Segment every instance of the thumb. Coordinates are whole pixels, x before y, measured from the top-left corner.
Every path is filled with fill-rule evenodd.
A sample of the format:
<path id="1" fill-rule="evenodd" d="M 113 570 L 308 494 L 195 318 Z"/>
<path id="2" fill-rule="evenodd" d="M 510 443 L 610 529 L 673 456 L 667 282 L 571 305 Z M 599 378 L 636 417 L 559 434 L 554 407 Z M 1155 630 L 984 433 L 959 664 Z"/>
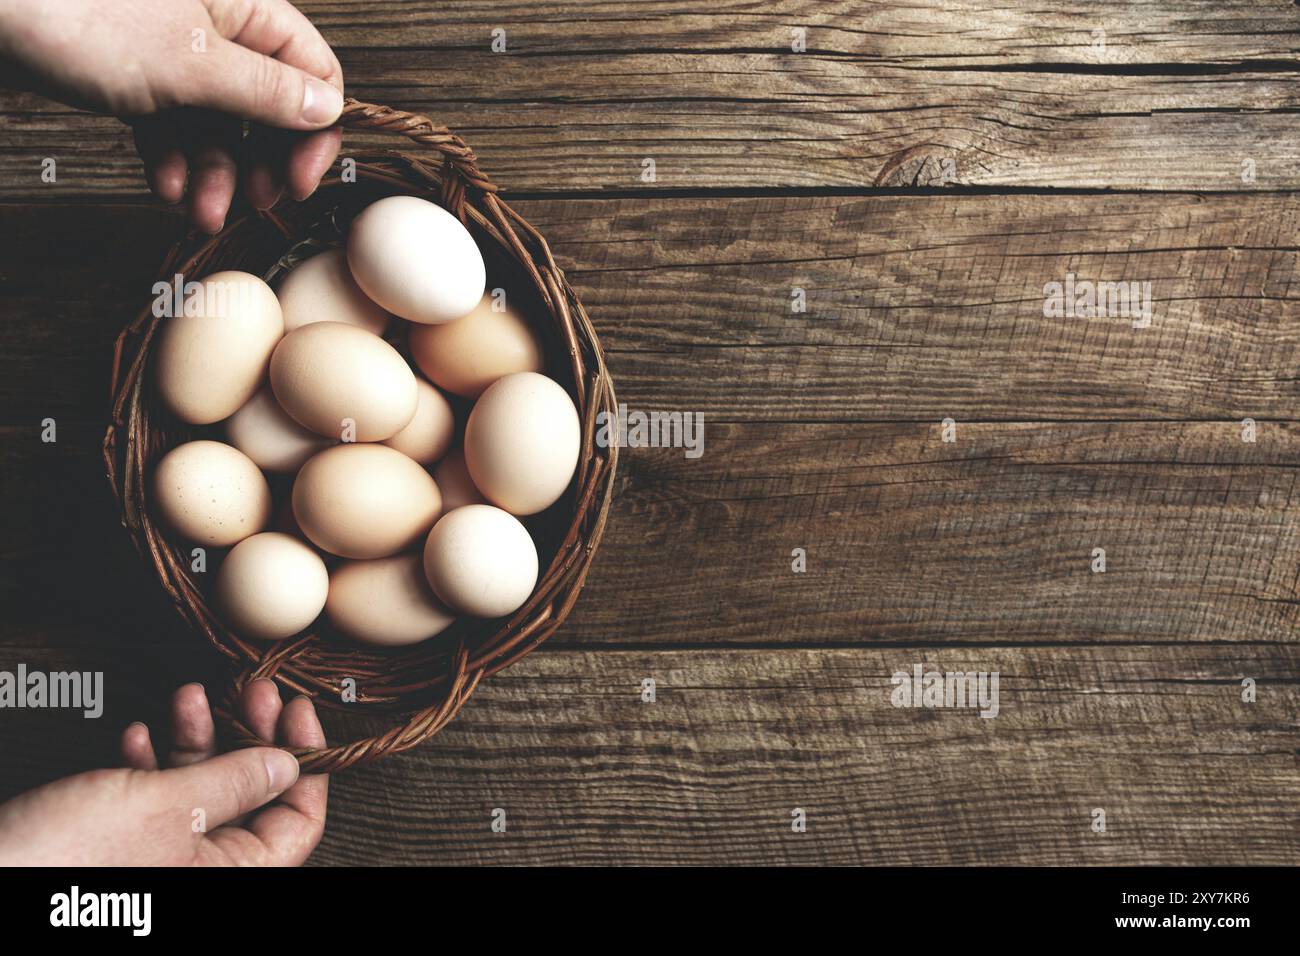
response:
<path id="1" fill-rule="evenodd" d="M 219 37 L 210 40 L 207 50 L 193 55 L 193 66 L 177 79 L 180 87 L 176 92 L 181 105 L 211 109 L 283 129 L 312 130 L 327 127 L 336 121 L 343 108 L 343 95 L 334 85 L 294 67 Z"/>
<path id="2" fill-rule="evenodd" d="M 188 810 L 203 809 L 209 829 L 225 824 L 265 804 L 292 786 L 299 776 L 298 761 L 289 752 L 269 747 L 256 747 L 229 752 L 189 766 L 161 771 L 156 778 L 170 802 L 179 803 Z"/>

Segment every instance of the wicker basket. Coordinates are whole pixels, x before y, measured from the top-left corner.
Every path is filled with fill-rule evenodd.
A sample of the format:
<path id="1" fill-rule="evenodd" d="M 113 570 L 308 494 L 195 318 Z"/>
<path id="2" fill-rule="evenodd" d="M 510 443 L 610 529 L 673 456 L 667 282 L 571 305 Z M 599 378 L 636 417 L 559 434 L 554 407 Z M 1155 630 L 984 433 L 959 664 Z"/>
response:
<path id="1" fill-rule="evenodd" d="M 128 530 L 182 616 L 234 663 L 232 681 L 216 710 L 232 743 L 239 747 L 263 743 L 234 717 L 239 692 L 251 680 L 267 676 L 290 691 L 307 694 L 324 707 L 385 714 L 396 724 L 384 734 L 325 749 L 296 751 L 304 772 L 335 772 L 415 747 L 439 731 L 456 715 L 480 681 L 520 659 L 554 633 L 575 604 L 600 539 L 611 499 L 618 450 L 595 443 L 597 413 L 615 413 L 616 401 L 596 332 L 540 234 L 500 199 L 492 182 L 478 169 L 474 154 L 458 137 L 422 116 L 348 99 L 339 125 L 402 136 L 423 149 L 423 155 L 394 151 L 355 156 L 355 176 L 344 182 L 342 161 L 336 163 L 315 194 L 304 203 L 283 202 L 273 210 L 233 219 L 217 237 L 190 238 L 174 247 L 159 271 L 160 282 L 181 273 L 187 281 L 224 269 L 243 269 L 272 279 L 307 247 L 337 242 L 350 218 L 375 198 L 404 192 L 437 201 L 468 226 L 488 260 L 490 278 L 508 272 L 516 289 L 534 297 L 528 313 L 547 342 L 548 372 L 565 386 L 576 404 L 584 431 L 576 476 L 564 498 L 541 515 L 526 521 L 537 542 L 543 570 L 531 599 L 505 622 L 460 621 L 437 638 L 397 652 L 364 648 L 330 635 L 326 629 L 273 644 L 244 640 L 227 630 L 208 604 L 209 574 L 191 573 L 189 545 L 166 538 L 151 515 L 147 491 L 153 463 L 172 446 L 213 431 L 181 424 L 161 409 L 153 393 L 149 356 L 160 321 L 147 306 L 118 336 L 111 369 L 112 418 L 103 443 L 104 462 Z M 343 703 L 344 681 L 355 681 L 356 702 Z"/>

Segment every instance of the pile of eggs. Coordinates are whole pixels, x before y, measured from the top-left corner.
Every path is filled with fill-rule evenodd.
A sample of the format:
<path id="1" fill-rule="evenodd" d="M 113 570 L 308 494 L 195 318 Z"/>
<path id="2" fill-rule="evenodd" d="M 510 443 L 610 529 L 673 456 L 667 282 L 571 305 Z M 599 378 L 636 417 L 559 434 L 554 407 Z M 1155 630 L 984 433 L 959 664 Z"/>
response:
<path id="1" fill-rule="evenodd" d="M 174 447 L 160 459 L 152 477 L 152 506 L 168 529 L 196 547 L 229 549 L 216 571 L 215 602 L 232 631 L 249 639 L 276 640 L 298 634 L 324 614 L 336 631 L 368 645 L 401 646 L 428 640 L 459 617 L 498 618 L 514 612 L 532 595 L 540 568 L 537 547 L 520 517 L 540 513 L 559 499 L 572 479 L 581 449 L 576 407 L 562 386 L 544 375 L 543 346 L 520 313 L 500 296 L 486 292 L 486 266 L 474 239 L 459 221 L 433 202 L 397 195 L 374 202 L 354 218 L 344 248 L 321 252 L 293 267 L 274 290 L 253 274 L 229 271 L 208 276 L 186 299 L 183 314 L 161 320 L 154 362 L 154 386 L 169 412 L 190 425 L 216 425 L 225 441 L 199 439 Z M 268 475 L 293 476 L 288 505 L 275 513 Z M 462 408 L 472 401 L 460 443 L 456 443 L 457 417 L 450 394 Z M 415 369 L 389 340 L 406 342 Z"/>

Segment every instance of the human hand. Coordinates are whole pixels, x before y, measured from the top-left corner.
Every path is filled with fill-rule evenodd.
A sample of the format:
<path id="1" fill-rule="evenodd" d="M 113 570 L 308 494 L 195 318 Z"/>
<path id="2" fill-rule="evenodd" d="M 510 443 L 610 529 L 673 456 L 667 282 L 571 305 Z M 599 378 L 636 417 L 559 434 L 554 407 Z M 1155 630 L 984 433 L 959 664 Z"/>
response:
<path id="1" fill-rule="evenodd" d="M 132 125 L 151 189 L 167 203 L 177 203 L 188 193 L 190 218 L 197 228 L 214 233 L 222 228 L 239 177 L 248 200 L 257 208 L 270 208 L 287 189 L 295 200 L 309 197 L 338 152 L 342 131 L 330 128 L 342 110 L 342 71 L 336 56 L 311 23 L 286 0 L 40 0 L 0 0 L 0 83 L 24 87 L 78 107 L 115 114 Z M 255 122 L 244 141 L 242 117 Z"/>
<path id="2" fill-rule="evenodd" d="M 173 743 L 167 762 L 172 769 L 159 770 L 148 728 L 138 722 L 125 729 L 121 743 L 127 769 L 97 770 L 60 780 L 28 792 L 0 807 L 0 866 L 94 866 L 301 865 L 323 836 L 329 777 L 322 775 L 299 776 L 297 761 L 287 752 L 270 747 L 242 749 L 214 757 L 215 735 L 211 711 L 203 687 L 192 683 L 179 689 L 172 698 Z M 250 682 L 240 701 L 242 720 L 257 736 L 291 747 L 322 747 L 326 741 L 311 701 L 302 696 L 282 707 L 277 687 L 269 679 Z"/>

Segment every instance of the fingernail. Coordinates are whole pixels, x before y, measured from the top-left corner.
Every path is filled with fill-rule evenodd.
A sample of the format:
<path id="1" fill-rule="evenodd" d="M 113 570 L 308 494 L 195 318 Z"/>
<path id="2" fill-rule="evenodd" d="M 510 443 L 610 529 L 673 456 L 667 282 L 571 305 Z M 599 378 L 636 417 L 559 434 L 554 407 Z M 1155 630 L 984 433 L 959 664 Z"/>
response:
<path id="1" fill-rule="evenodd" d="M 279 201 L 282 197 L 284 191 L 282 187 L 276 189 L 270 196 L 270 198 L 258 203 L 254 204 L 255 208 L 261 211 L 266 211 L 272 209 Z"/>
<path id="2" fill-rule="evenodd" d="M 304 122 L 316 126 L 332 123 L 340 115 L 343 105 L 343 96 L 334 86 L 314 77 L 307 77 L 304 87 L 304 97 L 301 116 Z"/>
<path id="3" fill-rule="evenodd" d="M 264 758 L 270 784 L 270 788 L 273 793 L 282 793 L 294 784 L 299 775 L 299 768 L 298 761 L 292 755 L 285 751 L 272 749 L 267 751 Z"/>

